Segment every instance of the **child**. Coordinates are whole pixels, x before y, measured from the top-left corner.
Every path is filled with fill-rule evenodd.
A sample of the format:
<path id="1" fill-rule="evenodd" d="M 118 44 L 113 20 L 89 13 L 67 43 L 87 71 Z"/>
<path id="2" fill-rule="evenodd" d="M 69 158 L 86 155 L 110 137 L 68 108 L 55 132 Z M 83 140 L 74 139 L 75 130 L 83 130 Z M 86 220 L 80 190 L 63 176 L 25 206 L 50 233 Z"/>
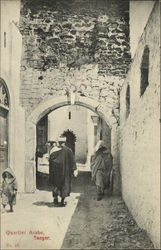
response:
<path id="1" fill-rule="evenodd" d="M 1 190 L 2 198 L 3 212 L 5 212 L 5 208 L 8 203 L 10 205 L 10 209 L 9 212 L 13 212 L 13 205 L 17 204 L 16 203 L 17 187 L 17 183 L 16 178 L 11 168 L 6 168 L 2 173 L 2 179 L 3 177 L 2 184 L 2 192 Z"/>

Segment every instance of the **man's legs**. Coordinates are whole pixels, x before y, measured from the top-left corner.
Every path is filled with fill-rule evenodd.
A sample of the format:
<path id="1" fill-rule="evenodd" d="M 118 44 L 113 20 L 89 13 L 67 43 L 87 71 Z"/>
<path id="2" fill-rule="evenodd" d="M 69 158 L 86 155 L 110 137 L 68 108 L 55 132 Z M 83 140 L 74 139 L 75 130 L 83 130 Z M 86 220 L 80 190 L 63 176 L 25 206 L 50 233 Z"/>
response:
<path id="1" fill-rule="evenodd" d="M 98 171 L 96 175 L 96 180 L 97 194 L 97 199 L 98 201 L 102 199 L 104 194 L 104 182 L 102 173 L 99 171 Z"/>
<path id="2" fill-rule="evenodd" d="M 8 211 L 13 212 L 13 207 L 12 203 L 9 203 L 10 207 L 10 210 Z"/>
<path id="3" fill-rule="evenodd" d="M 58 204 L 58 192 L 56 187 L 54 187 L 52 193 L 52 197 L 53 195 L 54 201 L 53 199 L 54 204 Z"/>
<path id="4" fill-rule="evenodd" d="M 58 198 L 55 194 L 53 197 L 54 197 L 54 201 L 53 199 L 54 204 L 58 204 Z"/>
<path id="5" fill-rule="evenodd" d="M 104 190 L 99 186 L 97 186 L 97 199 L 98 201 L 102 199 L 104 194 Z"/>
<path id="6" fill-rule="evenodd" d="M 65 197 L 62 197 L 61 200 L 61 206 L 65 206 L 67 204 L 63 201 L 65 201 Z"/>
<path id="7" fill-rule="evenodd" d="M 5 210 L 6 206 L 7 205 L 3 204 L 3 207 L 1 212 L 4 213 L 5 213 Z"/>

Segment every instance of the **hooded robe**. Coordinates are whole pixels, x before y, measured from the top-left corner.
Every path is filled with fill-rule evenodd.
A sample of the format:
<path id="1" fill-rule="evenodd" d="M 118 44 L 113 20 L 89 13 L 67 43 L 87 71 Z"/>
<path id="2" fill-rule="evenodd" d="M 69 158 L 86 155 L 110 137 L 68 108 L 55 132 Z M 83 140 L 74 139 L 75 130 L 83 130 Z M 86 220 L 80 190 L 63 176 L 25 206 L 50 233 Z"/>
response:
<path id="1" fill-rule="evenodd" d="M 1 186 L 2 190 L 1 192 L 2 196 L 2 205 L 8 205 L 6 204 L 15 205 L 16 203 L 16 195 L 15 191 L 17 191 L 18 187 L 17 188 L 17 183 L 15 175 L 12 170 L 11 168 L 6 168 L 2 173 L 2 179 L 3 177 L 2 184 L 2 188 Z M 5 177 L 5 173 L 7 172 L 13 177 L 6 179 Z"/>
<path id="2" fill-rule="evenodd" d="M 96 186 L 100 187 L 102 191 L 106 188 L 108 188 L 110 184 L 110 178 L 112 167 L 112 161 L 113 161 L 111 153 L 106 151 L 107 149 L 107 147 L 104 141 L 99 141 L 96 146 L 95 148 L 95 152 L 91 157 L 91 162 L 90 166 L 91 168 L 92 180 L 96 185 Z"/>

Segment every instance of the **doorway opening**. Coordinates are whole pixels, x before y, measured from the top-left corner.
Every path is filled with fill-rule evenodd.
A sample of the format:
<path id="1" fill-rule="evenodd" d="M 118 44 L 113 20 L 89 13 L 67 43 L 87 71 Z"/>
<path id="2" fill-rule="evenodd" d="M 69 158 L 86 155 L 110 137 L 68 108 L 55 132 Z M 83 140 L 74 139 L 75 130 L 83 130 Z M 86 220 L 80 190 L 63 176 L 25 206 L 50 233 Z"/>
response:
<path id="1" fill-rule="evenodd" d="M 90 172 L 90 158 L 94 151 L 94 148 L 97 142 L 101 139 L 105 141 L 107 145 L 109 150 L 111 150 L 111 129 L 103 119 L 99 115 L 92 111 L 88 108 L 77 105 L 66 105 L 68 106 L 61 107 L 48 113 L 37 122 L 36 129 L 37 133 L 36 135 L 37 139 L 36 162 L 36 188 L 42 190 L 51 190 L 49 182 L 49 153 L 51 148 L 51 144 L 61 136 L 66 136 L 66 145 L 71 148 L 75 156 L 78 171 L 86 171 Z M 71 116 L 69 120 L 69 111 Z"/>
<path id="2" fill-rule="evenodd" d="M 2 173 L 3 170 L 9 166 L 8 147 L 8 143 L 9 135 L 8 137 L 9 119 L 9 93 L 7 87 L 5 83 L 1 78 L 0 80 L 0 172 Z"/>

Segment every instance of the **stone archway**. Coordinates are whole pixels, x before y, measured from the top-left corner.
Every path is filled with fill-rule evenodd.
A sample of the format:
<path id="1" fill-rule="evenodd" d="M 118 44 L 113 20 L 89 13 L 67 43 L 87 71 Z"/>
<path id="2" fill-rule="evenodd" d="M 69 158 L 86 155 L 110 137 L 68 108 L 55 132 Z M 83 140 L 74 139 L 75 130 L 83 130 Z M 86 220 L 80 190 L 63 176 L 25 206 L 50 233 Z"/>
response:
<path id="1" fill-rule="evenodd" d="M 36 170 L 35 163 L 36 141 L 36 124 L 42 117 L 58 108 L 69 105 L 71 105 L 71 99 L 67 96 L 61 96 L 59 97 L 52 98 L 48 100 L 45 100 L 39 104 L 35 110 L 26 118 L 26 136 L 25 145 L 26 143 L 25 152 L 25 192 L 34 192 L 36 189 Z M 113 156 L 114 182 L 113 190 L 114 194 L 120 194 L 120 185 L 119 164 L 119 158 L 117 134 L 118 134 L 118 126 L 116 120 L 113 116 L 111 111 L 107 109 L 108 108 L 97 101 L 91 98 L 79 96 L 77 96 L 75 100 L 75 104 L 82 106 L 91 110 L 99 115 L 107 124 L 111 130 L 111 151 Z"/>

